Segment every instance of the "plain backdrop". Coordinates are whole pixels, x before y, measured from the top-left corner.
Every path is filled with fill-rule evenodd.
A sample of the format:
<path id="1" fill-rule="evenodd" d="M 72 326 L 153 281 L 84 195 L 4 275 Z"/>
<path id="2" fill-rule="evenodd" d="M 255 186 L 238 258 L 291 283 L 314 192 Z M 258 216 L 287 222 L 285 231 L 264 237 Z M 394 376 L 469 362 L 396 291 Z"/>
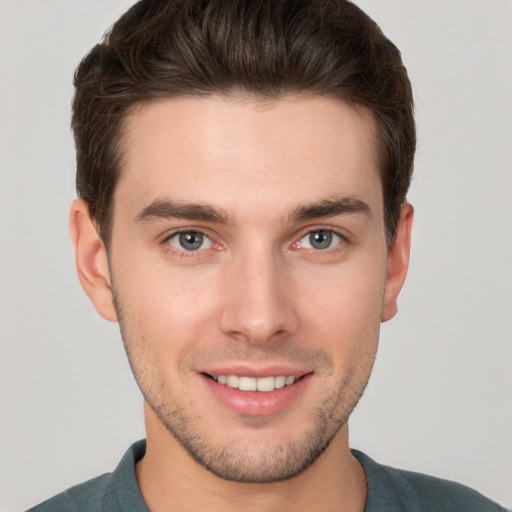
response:
<path id="1" fill-rule="evenodd" d="M 360 0 L 360 4 L 400 48 L 412 79 L 416 96 L 419 141 L 414 182 L 409 196 L 416 209 L 411 268 L 396 318 L 383 326 L 380 350 L 371 382 L 351 421 L 351 445 L 368 453 L 379 462 L 460 481 L 510 507 L 512 503 L 512 82 L 512 2 L 506 0 Z M 67 209 L 74 196 L 74 150 L 69 125 L 73 70 L 83 55 L 99 40 L 103 32 L 131 2 L 126 0 L 0 0 L 0 216 L 1 454 L 1 512 L 22 510 L 78 482 L 114 469 L 129 444 L 143 436 L 142 399 L 129 370 L 116 324 L 106 322 L 97 315 L 77 282 L 67 227 Z"/>

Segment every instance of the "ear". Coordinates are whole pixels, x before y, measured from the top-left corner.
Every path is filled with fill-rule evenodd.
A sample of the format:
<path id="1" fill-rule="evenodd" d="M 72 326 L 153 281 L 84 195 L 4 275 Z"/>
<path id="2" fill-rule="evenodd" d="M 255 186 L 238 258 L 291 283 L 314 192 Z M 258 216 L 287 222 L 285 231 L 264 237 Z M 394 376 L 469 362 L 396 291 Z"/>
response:
<path id="1" fill-rule="evenodd" d="M 115 309 L 112 291 L 110 274 L 106 249 L 98 233 L 95 223 L 91 218 L 87 204 L 83 200 L 77 199 L 71 205 L 69 221 L 70 232 L 75 252 L 75 258 L 78 275 L 81 285 L 100 315 L 110 321 L 117 322 L 117 315 Z"/>
<path id="2" fill-rule="evenodd" d="M 402 208 L 396 230 L 395 237 L 388 251 L 387 272 L 381 321 L 384 322 L 394 317 L 397 312 L 397 299 L 405 280 L 409 263 L 411 239 L 411 230 L 414 212 L 412 205 L 406 203 Z"/>

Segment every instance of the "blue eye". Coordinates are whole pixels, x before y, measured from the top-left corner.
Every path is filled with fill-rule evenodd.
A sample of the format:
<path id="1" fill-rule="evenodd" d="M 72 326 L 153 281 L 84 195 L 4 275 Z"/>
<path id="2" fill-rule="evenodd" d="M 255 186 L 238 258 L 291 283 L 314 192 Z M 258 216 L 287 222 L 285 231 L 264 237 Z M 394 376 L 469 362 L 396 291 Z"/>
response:
<path id="1" fill-rule="evenodd" d="M 178 249 L 191 252 L 209 248 L 213 245 L 212 240 L 202 233 L 197 231 L 181 231 L 171 236 L 168 240 L 169 244 Z"/>
<path id="2" fill-rule="evenodd" d="M 330 230 L 316 230 L 308 233 L 300 239 L 300 246 L 304 248 L 319 250 L 329 249 L 336 246 L 342 241 L 342 237 L 338 234 Z"/>

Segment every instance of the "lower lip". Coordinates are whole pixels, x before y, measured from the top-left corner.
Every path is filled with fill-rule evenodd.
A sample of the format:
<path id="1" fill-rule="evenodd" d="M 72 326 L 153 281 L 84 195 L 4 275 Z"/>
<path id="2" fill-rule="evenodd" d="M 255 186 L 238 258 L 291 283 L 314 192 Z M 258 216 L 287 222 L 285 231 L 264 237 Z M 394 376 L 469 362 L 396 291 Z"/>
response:
<path id="1" fill-rule="evenodd" d="M 307 374 L 292 384 L 269 392 L 248 391 L 244 391 L 221 384 L 202 374 L 199 374 L 210 391 L 217 399 L 231 410 L 237 413 L 254 416 L 266 416 L 278 413 L 290 406 L 298 399 L 310 382 L 313 374 Z"/>

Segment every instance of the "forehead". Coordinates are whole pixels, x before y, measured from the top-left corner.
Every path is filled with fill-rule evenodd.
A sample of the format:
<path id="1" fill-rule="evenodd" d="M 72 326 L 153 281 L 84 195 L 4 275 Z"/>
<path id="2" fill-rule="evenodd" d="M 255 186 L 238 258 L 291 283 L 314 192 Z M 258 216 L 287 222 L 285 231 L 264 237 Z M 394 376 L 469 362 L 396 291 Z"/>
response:
<path id="1" fill-rule="evenodd" d="M 356 109 L 336 99 L 317 96 L 290 96 L 264 102 L 241 97 L 208 96 L 204 97 L 180 97 L 156 101 L 136 108 L 126 120 L 123 141 L 123 171 L 115 193 L 115 203 L 134 209 L 159 197 L 218 205 L 228 210 L 255 208 L 263 211 L 294 208 L 298 203 L 309 203 L 335 195 L 357 196 L 366 201 L 381 203 L 381 190 L 377 161 L 374 123 L 371 115 L 362 109 Z"/>

